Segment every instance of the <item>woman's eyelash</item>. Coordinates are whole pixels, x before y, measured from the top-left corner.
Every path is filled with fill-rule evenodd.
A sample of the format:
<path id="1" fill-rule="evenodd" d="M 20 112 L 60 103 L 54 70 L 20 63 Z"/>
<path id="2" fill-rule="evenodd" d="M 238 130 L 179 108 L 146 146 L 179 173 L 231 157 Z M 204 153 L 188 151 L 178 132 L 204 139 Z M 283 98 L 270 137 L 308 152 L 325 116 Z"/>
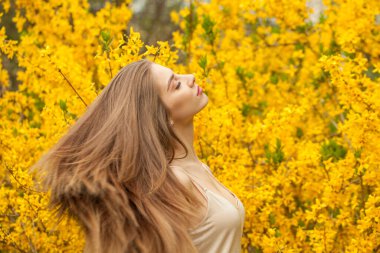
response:
<path id="1" fill-rule="evenodd" d="M 177 86 L 176 87 L 177 90 L 181 84 L 181 82 L 178 82 Z"/>

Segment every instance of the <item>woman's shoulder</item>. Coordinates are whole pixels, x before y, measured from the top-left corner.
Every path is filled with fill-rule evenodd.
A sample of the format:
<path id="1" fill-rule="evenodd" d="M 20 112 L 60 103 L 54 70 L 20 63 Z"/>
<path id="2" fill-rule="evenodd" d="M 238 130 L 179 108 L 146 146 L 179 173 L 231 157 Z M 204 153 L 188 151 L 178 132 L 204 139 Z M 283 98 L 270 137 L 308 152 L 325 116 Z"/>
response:
<path id="1" fill-rule="evenodd" d="M 177 166 L 176 166 L 169 167 L 173 173 L 178 181 L 188 189 L 193 190 L 193 183 L 192 185 L 191 179 L 187 173 L 181 168 Z"/>

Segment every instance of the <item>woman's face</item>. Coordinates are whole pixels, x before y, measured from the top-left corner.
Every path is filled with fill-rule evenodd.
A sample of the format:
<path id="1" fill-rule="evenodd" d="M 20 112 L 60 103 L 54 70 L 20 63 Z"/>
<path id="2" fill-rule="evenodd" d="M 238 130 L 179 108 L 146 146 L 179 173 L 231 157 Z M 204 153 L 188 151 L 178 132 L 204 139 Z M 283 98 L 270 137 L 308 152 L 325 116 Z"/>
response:
<path id="1" fill-rule="evenodd" d="M 188 120 L 192 120 L 193 116 L 201 110 L 208 104 L 208 96 L 202 92 L 200 87 L 196 84 L 194 75 L 190 74 L 176 74 L 170 69 L 158 64 L 153 63 L 151 68 L 154 80 L 156 80 L 155 85 L 158 85 L 161 99 L 169 111 L 171 118 L 174 122 L 174 124 L 182 122 L 186 123 Z"/>

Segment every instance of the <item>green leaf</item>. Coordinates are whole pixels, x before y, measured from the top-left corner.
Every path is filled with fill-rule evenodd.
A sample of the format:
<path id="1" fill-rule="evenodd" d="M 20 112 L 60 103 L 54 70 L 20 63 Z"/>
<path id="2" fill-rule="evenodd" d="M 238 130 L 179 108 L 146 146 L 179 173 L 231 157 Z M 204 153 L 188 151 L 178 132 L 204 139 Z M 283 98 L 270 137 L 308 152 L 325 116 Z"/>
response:
<path id="1" fill-rule="evenodd" d="M 305 49 L 304 45 L 300 42 L 297 42 L 295 45 L 295 50 L 300 50 L 304 51 Z"/>
<path id="2" fill-rule="evenodd" d="M 205 71 L 203 72 L 206 72 L 207 62 L 207 55 L 203 55 L 205 56 L 202 56 L 198 62 L 199 66 Z"/>
<path id="3" fill-rule="evenodd" d="M 204 14 L 203 17 L 202 28 L 204 29 L 205 33 L 203 34 L 203 38 L 211 45 L 213 45 L 216 37 L 216 35 L 214 31 L 215 22 L 212 21 L 209 15 Z"/>
<path id="4" fill-rule="evenodd" d="M 272 153 L 271 151 L 268 144 L 266 144 L 264 145 L 265 157 L 267 158 L 266 162 L 270 164 L 274 164 L 276 168 L 284 159 L 284 154 L 282 150 L 283 146 L 281 144 L 281 140 L 278 138 L 276 138 L 276 142 L 275 149 Z"/>
<path id="5" fill-rule="evenodd" d="M 244 75 L 246 75 L 246 77 L 250 79 L 254 77 L 254 73 L 250 72 L 248 72 Z"/>
<path id="6" fill-rule="evenodd" d="M 298 139 L 302 138 L 303 134 L 303 132 L 302 128 L 298 127 L 297 126 L 296 133 L 297 138 L 300 138 Z"/>
<path id="7" fill-rule="evenodd" d="M 331 121 L 328 125 L 330 132 L 330 134 L 334 134 L 337 133 L 337 129 L 338 130 L 335 125 L 334 125 Z"/>
<path id="8" fill-rule="evenodd" d="M 269 222 L 271 226 L 275 225 L 276 221 L 275 216 L 272 212 L 268 215 Z"/>
<path id="9" fill-rule="evenodd" d="M 297 26 L 295 30 L 296 32 L 301 33 L 306 33 L 313 27 L 313 23 L 310 21 L 308 21 L 308 22 L 302 25 Z"/>
<path id="10" fill-rule="evenodd" d="M 271 28 L 271 33 L 279 34 L 281 31 L 281 29 L 279 25 L 275 24 L 276 25 L 272 25 Z"/>
<path id="11" fill-rule="evenodd" d="M 356 159 L 357 157 L 357 159 L 361 157 L 362 149 L 359 149 L 355 150 L 354 155 Z"/>
<path id="12" fill-rule="evenodd" d="M 364 74 L 373 81 L 377 81 L 375 80 L 377 79 L 380 77 L 380 73 L 374 72 L 375 67 L 372 65 L 370 65 L 365 72 L 364 70 L 363 73 Z"/>
<path id="13" fill-rule="evenodd" d="M 102 30 L 101 33 L 102 40 L 105 42 L 108 42 L 109 41 L 111 36 L 110 37 L 110 32 L 107 30 Z"/>
<path id="14" fill-rule="evenodd" d="M 16 137 L 18 136 L 18 132 L 17 128 L 13 127 L 12 130 L 12 134 L 15 138 Z"/>
<path id="15" fill-rule="evenodd" d="M 184 46 L 185 51 L 187 51 L 189 42 L 196 27 L 198 23 L 198 15 L 196 10 L 195 9 L 195 5 L 192 3 L 191 3 L 189 8 L 190 8 L 189 14 L 184 17 L 185 26 L 182 42 L 183 47 Z"/>
<path id="16" fill-rule="evenodd" d="M 329 142 L 328 143 L 324 143 L 321 148 L 321 153 L 322 157 L 321 158 L 323 161 L 332 158 L 332 161 L 335 162 L 346 157 L 347 149 L 343 147 L 344 146 L 338 144 L 333 140 L 329 140 Z"/>
<path id="17" fill-rule="evenodd" d="M 249 104 L 243 103 L 243 108 L 241 109 L 242 113 L 243 116 L 247 117 L 250 113 L 252 110 L 252 106 Z"/>
<path id="18" fill-rule="evenodd" d="M 61 109 L 65 112 L 67 112 L 67 106 L 66 101 L 60 100 L 59 103 Z"/>
<path id="19" fill-rule="evenodd" d="M 277 138 L 276 141 L 276 147 L 275 151 L 272 155 L 272 159 L 274 164 L 278 164 L 282 162 L 284 159 L 284 154 L 282 150 L 283 147 L 282 147 L 280 139 Z"/>
<path id="20" fill-rule="evenodd" d="M 323 24 L 327 19 L 327 16 L 322 13 L 321 13 L 319 17 L 319 23 Z"/>
<path id="21" fill-rule="evenodd" d="M 270 77 L 270 82 L 274 84 L 277 84 L 279 79 L 278 74 L 275 72 L 273 72 Z"/>
<path id="22" fill-rule="evenodd" d="M 275 236 L 276 238 L 281 236 L 281 234 L 278 228 L 276 228 L 275 231 Z"/>

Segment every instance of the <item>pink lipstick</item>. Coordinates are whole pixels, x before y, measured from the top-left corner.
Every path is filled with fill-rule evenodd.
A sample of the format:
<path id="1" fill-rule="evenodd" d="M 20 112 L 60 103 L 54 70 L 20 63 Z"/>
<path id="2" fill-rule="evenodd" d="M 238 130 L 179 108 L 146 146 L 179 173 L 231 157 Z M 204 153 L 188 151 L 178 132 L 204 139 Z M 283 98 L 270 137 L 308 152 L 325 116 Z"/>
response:
<path id="1" fill-rule="evenodd" d="M 197 96 L 201 94 L 203 90 L 201 90 L 203 89 L 199 87 L 199 86 L 197 86 L 198 90 Z"/>

